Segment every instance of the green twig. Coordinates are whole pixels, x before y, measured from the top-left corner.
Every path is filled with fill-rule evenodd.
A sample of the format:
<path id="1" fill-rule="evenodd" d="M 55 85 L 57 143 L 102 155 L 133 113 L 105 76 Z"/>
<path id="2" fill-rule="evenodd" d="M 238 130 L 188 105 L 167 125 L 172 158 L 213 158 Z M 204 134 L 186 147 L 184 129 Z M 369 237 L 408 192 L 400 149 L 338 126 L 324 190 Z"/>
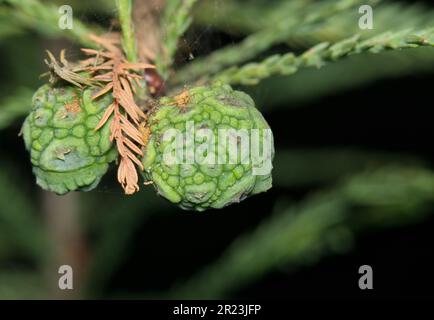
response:
<path id="1" fill-rule="evenodd" d="M 349 91 L 355 88 L 360 88 L 372 82 L 382 80 L 418 74 L 426 74 L 434 72 L 434 47 L 425 47 L 417 50 L 393 51 L 387 51 L 377 54 L 356 55 L 330 63 L 321 70 L 320 77 L 317 68 L 304 68 L 292 76 L 276 76 L 266 79 L 255 86 L 242 88 L 251 95 L 258 106 L 265 112 L 281 108 L 296 108 L 309 105 L 312 101 L 316 101 L 322 97 Z"/>
<path id="2" fill-rule="evenodd" d="M 119 18 L 121 26 L 122 32 L 122 44 L 128 60 L 132 62 L 137 61 L 136 40 L 134 32 L 134 28 L 132 20 L 132 0 L 116 0 L 116 4 L 118 9 Z"/>
<path id="3" fill-rule="evenodd" d="M 405 30 L 398 32 L 387 32 L 366 40 L 361 40 L 358 35 L 354 36 L 331 45 L 327 43 L 320 43 L 299 56 L 290 53 L 283 55 L 274 55 L 258 63 L 250 63 L 241 67 L 233 67 L 216 75 L 213 79 L 225 82 L 231 84 L 255 85 L 260 81 L 273 75 L 289 75 L 295 73 L 302 67 L 322 67 L 326 62 L 335 61 L 344 57 L 367 52 L 378 53 L 387 50 L 398 50 L 408 48 L 415 48 L 425 46 L 434 46 L 434 28 L 419 31 Z"/>
<path id="4" fill-rule="evenodd" d="M 168 0 L 166 6 L 162 23 L 163 33 L 162 42 L 163 52 L 157 59 L 157 68 L 163 77 L 167 79 L 169 70 L 172 65 L 177 48 L 179 39 L 183 35 L 190 25 L 192 21 L 190 13 L 191 9 L 197 0 Z"/>

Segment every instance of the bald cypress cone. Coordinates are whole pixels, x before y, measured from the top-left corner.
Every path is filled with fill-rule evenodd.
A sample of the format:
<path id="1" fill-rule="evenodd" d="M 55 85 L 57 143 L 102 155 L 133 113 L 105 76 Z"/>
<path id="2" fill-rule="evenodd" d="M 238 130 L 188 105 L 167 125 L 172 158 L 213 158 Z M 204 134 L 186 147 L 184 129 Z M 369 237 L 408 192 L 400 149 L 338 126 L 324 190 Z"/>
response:
<path id="1" fill-rule="evenodd" d="M 109 120 L 104 127 L 97 131 L 94 130 L 106 108 L 112 103 L 112 99 L 108 95 L 92 101 L 91 97 L 95 90 L 89 88 L 82 90 L 74 86 L 53 87 L 47 84 L 39 88 L 33 96 L 32 103 L 33 109 L 24 122 L 22 130 L 26 148 L 30 153 L 33 170 L 38 185 L 46 190 L 60 194 L 64 194 L 70 191 L 80 190 L 87 191 L 95 188 L 107 170 L 110 162 L 116 158 L 117 153 L 110 140 Z"/>
<path id="2" fill-rule="evenodd" d="M 266 191 L 270 188 L 272 183 L 271 170 L 271 162 L 274 155 L 274 149 L 271 130 L 261 114 L 255 107 L 253 100 L 245 93 L 233 90 L 230 86 L 218 84 L 208 87 L 197 87 L 185 91 L 174 99 L 164 98 L 160 101 L 160 105 L 152 112 L 148 120 L 151 133 L 149 142 L 145 149 L 143 162 L 144 166 L 144 176 L 152 182 L 159 194 L 184 209 L 202 211 L 209 208 L 221 208 L 235 202 L 240 201 L 251 195 Z M 240 157 L 231 163 L 228 155 L 226 160 L 222 159 L 222 154 L 228 154 L 228 148 L 219 152 L 218 133 L 220 129 L 231 134 L 245 130 L 250 138 L 254 128 L 259 130 L 259 148 L 262 152 L 268 148 L 269 153 L 264 161 L 255 163 L 249 158 L 248 162 L 242 162 Z M 215 145 L 214 152 L 211 148 L 201 155 L 206 155 L 208 160 L 215 159 L 216 161 L 200 161 L 195 157 L 194 161 L 186 161 L 189 148 L 201 157 L 200 145 L 205 142 L 203 137 L 194 136 L 192 141 L 187 138 L 188 132 L 192 132 L 193 127 L 196 134 L 202 129 L 207 129 L 214 134 L 214 143 L 210 142 L 209 146 Z M 258 175 L 254 173 L 254 166 L 259 167 L 269 162 L 269 170 Z M 270 142 L 265 146 L 262 138 L 266 130 L 269 130 Z M 183 141 L 183 147 L 176 147 L 176 141 L 175 134 L 181 137 L 179 141 Z M 238 148 L 242 143 L 236 138 Z M 217 159 L 221 159 L 222 163 L 218 163 Z"/>

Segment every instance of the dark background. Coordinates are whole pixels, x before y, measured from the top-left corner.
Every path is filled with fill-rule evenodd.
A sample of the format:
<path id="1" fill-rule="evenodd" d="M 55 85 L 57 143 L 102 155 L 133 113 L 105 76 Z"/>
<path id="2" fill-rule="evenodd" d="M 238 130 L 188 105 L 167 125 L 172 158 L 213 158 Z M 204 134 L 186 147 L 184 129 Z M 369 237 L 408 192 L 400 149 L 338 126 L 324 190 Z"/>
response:
<path id="1" fill-rule="evenodd" d="M 288 270 L 277 270 L 253 285 L 233 294 L 232 298 L 253 298 L 270 299 L 303 298 L 432 298 L 434 255 L 432 248 L 434 220 L 429 214 L 427 219 L 421 224 L 380 231 L 363 233 L 357 237 L 354 249 L 347 255 L 326 257 L 314 266 L 302 268 L 293 273 Z M 277 145 L 294 146 L 363 146 L 372 149 L 399 151 L 419 155 L 433 162 L 432 138 L 434 134 L 431 127 L 432 115 L 429 93 L 434 77 L 423 76 L 384 81 L 360 90 L 324 99 L 313 105 L 294 111 L 268 115 L 267 119 L 274 132 Z M 113 289 L 140 289 L 143 285 L 152 286 L 156 291 L 167 289 L 174 280 L 184 277 L 213 261 L 237 235 L 254 228 L 271 210 L 277 197 L 283 195 L 291 199 L 302 197 L 311 190 L 274 188 L 268 192 L 220 212 L 205 214 L 183 213 L 169 217 L 154 218 L 136 234 L 130 258 L 110 284 Z M 358 286 L 358 268 L 365 263 L 373 267 L 374 290 L 360 290 Z M 309 134 L 299 135 L 306 123 L 310 123 L 315 130 L 309 130 Z M 284 138 L 297 136 L 295 143 Z M 415 95 L 413 90 L 427 94 Z M 159 261 L 154 266 L 148 261 Z M 203 247 L 203 243 L 215 245 Z M 137 282 L 137 274 L 142 278 Z M 375 99 L 375 104 L 368 102 Z"/>

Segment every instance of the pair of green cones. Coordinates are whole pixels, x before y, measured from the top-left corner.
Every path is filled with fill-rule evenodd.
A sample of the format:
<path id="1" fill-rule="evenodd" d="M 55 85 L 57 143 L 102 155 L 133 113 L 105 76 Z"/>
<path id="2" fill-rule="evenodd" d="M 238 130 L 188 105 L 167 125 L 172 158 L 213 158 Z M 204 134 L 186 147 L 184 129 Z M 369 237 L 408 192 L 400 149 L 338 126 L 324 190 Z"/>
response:
<path id="1" fill-rule="evenodd" d="M 151 133 L 142 157 L 144 181 L 151 181 L 159 194 L 184 209 L 202 211 L 209 208 L 220 208 L 242 200 L 249 196 L 268 190 L 272 186 L 271 164 L 274 154 L 273 138 L 269 126 L 248 95 L 222 84 L 191 88 L 187 93 L 190 98 L 187 105 L 180 107 L 175 104 L 171 98 L 162 98 L 157 105 L 149 114 L 148 123 Z M 26 119 L 22 130 L 26 148 L 30 153 L 33 170 L 38 185 L 44 189 L 59 194 L 64 194 L 71 191 L 88 191 L 94 189 L 108 169 L 111 162 L 117 160 L 117 150 L 110 140 L 110 120 L 100 130 L 94 130 L 106 109 L 113 102 L 109 94 L 92 101 L 93 89 L 89 88 L 84 90 L 71 86 L 53 86 L 46 84 L 37 90 L 32 101 L 33 109 Z M 250 153 L 256 153 L 256 158 L 249 155 L 241 160 L 242 152 L 238 147 L 235 159 L 229 152 L 231 135 L 241 132 L 248 133 L 247 141 Z M 229 132 L 226 147 L 218 143 L 218 132 Z M 236 141 L 237 147 L 246 142 L 238 135 L 231 141 Z M 75 98 L 79 104 L 76 108 L 71 108 Z M 173 156 L 179 150 L 183 159 Z M 204 138 L 204 133 L 214 133 L 214 137 L 208 136 Z M 173 147 L 177 143 L 184 143 L 178 149 Z M 171 154 L 176 161 L 166 161 Z M 189 130 L 196 134 L 188 139 Z M 166 136 L 170 132 L 179 134 L 171 137 Z M 197 157 L 200 153 L 203 159 L 198 162 Z"/>

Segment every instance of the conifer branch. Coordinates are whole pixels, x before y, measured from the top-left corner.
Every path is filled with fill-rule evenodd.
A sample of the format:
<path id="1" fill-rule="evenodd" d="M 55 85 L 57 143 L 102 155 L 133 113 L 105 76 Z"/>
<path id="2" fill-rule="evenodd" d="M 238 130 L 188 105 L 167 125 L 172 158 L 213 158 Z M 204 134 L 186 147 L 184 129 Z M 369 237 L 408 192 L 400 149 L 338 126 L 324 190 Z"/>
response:
<path id="1" fill-rule="evenodd" d="M 325 20 L 307 27 L 303 23 L 294 28 L 294 32 L 286 41 L 288 45 L 296 47 L 309 47 L 319 42 L 335 42 L 351 36 L 356 33 L 361 32 L 362 38 L 369 37 L 387 30 L 410 28 L 422 29 L 430 25 L 434 16 L 434 11 L 422 3 L 415 2 L 410 5 L 402 2 L 384 1 L 372 2 L 374 13 L 374 28 L 370 30 L 359 30 L 357 22 L 361 15 L 357 10 L 350 10 L 336 14 L 333 19 Z M 307 3 L 303 0 L 286 1 L 282 0 L 274 0 L 270 6 L 270 2 L 242 2 L 234 0 L 227 0 L 216 8 L 213 1 L 205 1 L 201 1 L 194 13 L 194 22 L 202 26 L 211 25 L 228 33 L 247 34 L 253 33 L 273 26 L 276 22 L 286 17 L 289 11 L 293 15 L 301 15 Z"/>
<path id="2" fill-rule="evenodd" d="M 216 51 L 204 58 L 197 59 L 182 69 L 178 71 L 173 80 L 174 84 L 186 84 L 204 75 L 212 75 L 229 66 L 239 64 L 255 57 L 262 52 L 268 49 L 273 45 L 278 43 L 285 42 L 288 38 L 298 27 L 302 23 L 304 27 L 317 23 L 338 13 L 349 9 L 360 3 L 360 0 L 338 0 L 340 1 L 321 2 L 306 6 L 304 15 L 296 16 L 292 15 L 280 21 L 276 21 L 274 25 L 249 36 L 239 44 L 226 47 Z"/>
<path id="3" fill-rule="evenodd" d="M 242 236 L 229 247 L 218 260 L 184 283 L 177 286 L 169 293 L 169 298 L 196 299 L 216 299 L 229 296 L 236 290 L 260 277 L 271 270 L 281 267 L 293 270 L 301 266 L 314 263 L 324 255 L 345 252 L 351 248 L 355 233 L 361 229 L 394 226 L 417 222 L 428 212 L 425 204 L 434 202 L 434 173 L 426 169 L 413 167 L 390 166 L 372 172 L 360 173 L 344 181 L 333 189 L 321 192 L 309 197 L 298 205 L 289 205 L 282 203 L 276 207 L 275 214 L 250 234 Z"/>
<path id="4" fill-rule="evenodd" d="M 281 55 L 274 55 L 258 63 L 250 63 L 240 67 L 233 67 L 216 75 L 213 79 L 232 84 L 255 85 L 260 81 L 273 75 L 289 75 L 294 73 L 303 67 L 320 67 L 329 62 L 335 61 L 348 56 L 369 52 L 372 53 L 377 53 L 388 50 L 397 50 L 427 46 L 434 46 L 434 28 L 417 31 L 409 30 L 405 30 L 397 32 L 387 32 L 362 41 L 358 35 L 352 37 L 338 42 L 334 44 L 325 43 L 321 43 L 311 48 L 301 55 L 297 56 L 292 53 Z"/>
<path id="5" fill-rule="evenodd" d="M 12 6 L 12 10 L 8 10 L 10 15 L 14 17 L 19 23 L 26 27 L 51 37 L 66 37 L 87 47 L 95 48 L 97 46 L 88 38 L 89 34 L 101 33 L 99 29 L 94 27 L 89 26 L 77 19 L 73 19 L 73 28 L 64 30 L 59 28 L 58 24 L 60 16 L 59 11 L 59 6 L 42 3 L 37 0 L 3 0 L 8 4 Z"/>
<path id="6" fill-rule="evenodd" d="M 162 45 L 163 51 L 161 56 L 157 58 L 156 65 L 163 78 L 167 79 L 169 70 L 172 65 L 180 37 L 184 34 L 189 27 L 192 21 L 192 18 L 190 12 L 197 0 L 168 0 L 166 6 L 161 24 L 163 33 L 162 38 Z"/>

